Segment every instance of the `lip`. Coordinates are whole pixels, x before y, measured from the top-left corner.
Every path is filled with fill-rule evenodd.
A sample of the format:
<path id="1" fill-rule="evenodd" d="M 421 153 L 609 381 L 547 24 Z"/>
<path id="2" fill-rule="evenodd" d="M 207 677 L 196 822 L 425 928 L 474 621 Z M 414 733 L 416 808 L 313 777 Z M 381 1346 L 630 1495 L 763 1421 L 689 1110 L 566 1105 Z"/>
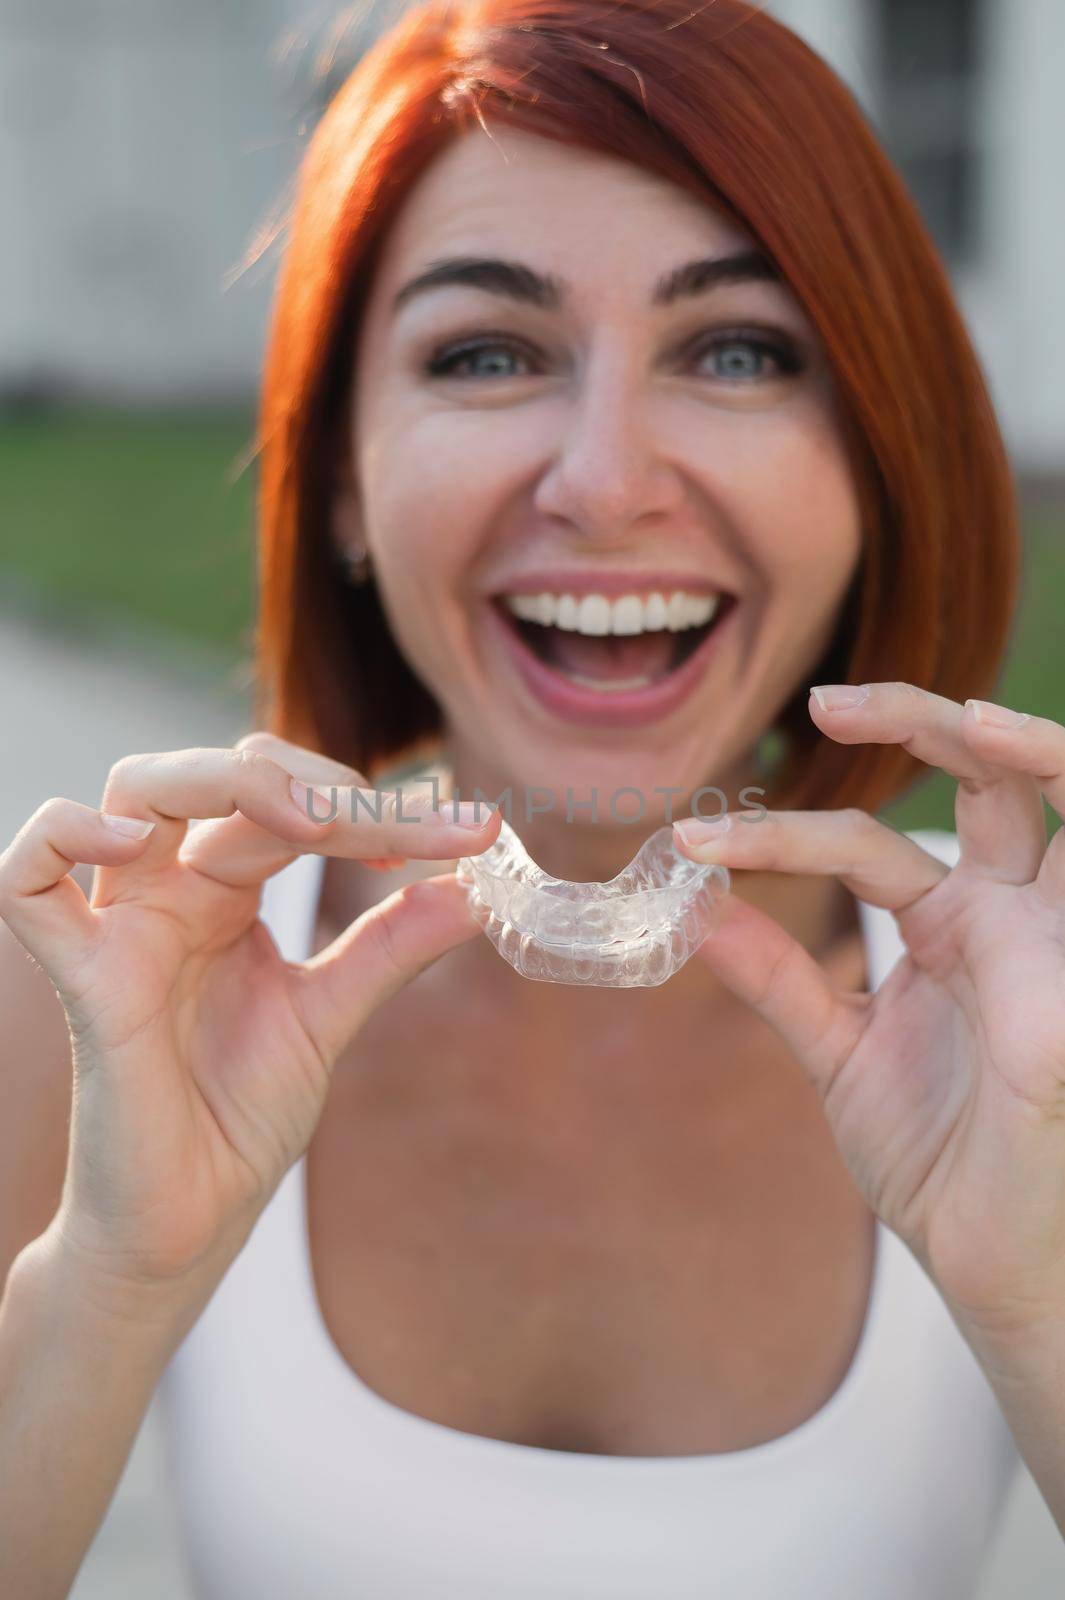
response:
<path id="1" fill-rule="evenodd" d="M 642 690 L 598 692 L 574 684 L 545 664 L 527 647 L 517 631 L 505 621 L 497 602 L 488 601 L 484 607 L 488 624 L 515 667 L 524 686 L 539 705 L 558 718 L 574 724 L 626 728 L 644 726 L 667 717 L 687 699 L 701 679 L 724 631 L 730 627 L 739 602 L 730 594 L 723 601 L 719 619 L 687 660 L 661 681 Z"/>
<path id="2" fill-rule="evenodd" d="M 644 571 L 587 567 L 575 568 L 539 569 L 495 586 L 491 595 L 498 600 L 505 595 L 523 595 L 547 592 L 559 595 L 567 593 L 580 597 L 592 594 L 601 594 L 609 598 L 682 590 L 693 595 L 721 594 L 724 599 L 732 596 L 726 585 L 717 585 L 705 576 L 679 570 Z"/>

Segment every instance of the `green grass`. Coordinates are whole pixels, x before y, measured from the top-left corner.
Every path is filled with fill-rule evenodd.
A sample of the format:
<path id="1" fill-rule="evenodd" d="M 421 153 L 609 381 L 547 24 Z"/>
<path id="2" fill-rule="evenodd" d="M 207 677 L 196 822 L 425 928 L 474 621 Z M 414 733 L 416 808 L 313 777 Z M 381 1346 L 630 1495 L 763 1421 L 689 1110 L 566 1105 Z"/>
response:
<path id="1" fill-rule="evenodd" d="M 234 662 L 249 655 L 254 595 L 253 500 L 255 469 L 237 470 L 247 460 L 255 429 L 252 413 L 143 413 L 76 412 L 6 419 L 0 425 L 0 570 L 18 577 L 67 615 L 118 615 L 212 649 Z M 1006 704 L 1062 721 L 1065 709 L 1065 516 L 1044 512 L 1027 518 L 1025 578 L 1014 646 L 998 699 Z M 953 827 L 955 784 L 937 773 L 882 813 L 896 828 Z"/>
<path id="2" fill-rule="evenodd" d="M 255 433 L 251 413 L 185 414 L 74 412 L 50 417 L 5 419 L 0 426 L 0 563 L 67 612 L 104 611 L 206 643 L 232 659 L 245 651 L 253 607 L 254 569 L 252 507 L 254 467 L 237 474 Z"/>

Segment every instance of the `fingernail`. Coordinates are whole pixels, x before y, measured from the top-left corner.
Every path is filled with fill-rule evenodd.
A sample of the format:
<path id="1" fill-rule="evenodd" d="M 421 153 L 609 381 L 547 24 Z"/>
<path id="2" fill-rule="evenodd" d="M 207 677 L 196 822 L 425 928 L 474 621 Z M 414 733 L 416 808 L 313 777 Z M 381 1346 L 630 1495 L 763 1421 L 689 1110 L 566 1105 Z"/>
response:
<path id="1" fill-rule="evenodd" d="M 1030 716 L 996 704 L 974 699 L 966 700 L 966 706 L 971 707 L 976 721 L 981 724 L 1001 728 L 1015 728 L 1030 720 Z"/>
<path id="2" fill-rule="evenodd" d="M 674 822 L 674 830 L 688 847 L 711 845 L 722 838 L 731 829 L 732 817 L 726 814 L 716 819 L 704 819 L 691 817 Z"/>
<path id="3" fill-rule="evenodd" d="M 290 781 L 290 792 L 293 800 L 303 817 L 318 822 L 326 822 L 334 819 L 338 813 L 338 795 L 337 786 L 312 786 L 293 778 Z"/>
<path id="4" fill-rule="evenodd" d="M 482 801 L 456 803 L 445 799 L 435 809 L 430 797 L 425 796 L 402 801 L 402 819 L 411 821 L 416 820 L 435 825 L 450 826 L 473 830 L 483 827 L 495 809 L 490 802 Z"/>
<path id="5" fill-rule="evenodd" d="M 100 811 L 99 815 L 102 822 L 112 830 L 121 835 L 142 839 L 146 837 L 155 827 L 155 823 Z"/>
<path id="6" fill-rule="evenodd" d="M 854 707 L 864 702 L 869 696 L 869 685 L 856 686 L 831 684 L 811 687 L 811 692 L 816 698 L 821 709 L 841 709 Z"/>
<path id="7" fill-rule="evenodd" d="M 457 826 L 468 829 L 480 829 L 485 825 L 495 811 L 495 807 L 489 802 L 461 802 L 454 810 L 452 819 Z"/>

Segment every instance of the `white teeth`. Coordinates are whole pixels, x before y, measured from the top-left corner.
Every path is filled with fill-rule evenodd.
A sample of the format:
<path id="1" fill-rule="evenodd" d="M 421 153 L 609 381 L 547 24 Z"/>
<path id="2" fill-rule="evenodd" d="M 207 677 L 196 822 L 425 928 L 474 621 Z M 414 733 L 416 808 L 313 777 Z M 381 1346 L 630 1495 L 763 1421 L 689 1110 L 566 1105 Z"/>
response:
<path id="1" fill-rule="evenodd" d="M 615 601 L 612 608 L 611 619 L 611 631 L 616 635 L 634 635 L 643 632 L 643 607 L 638 597 L 629 595 Z"/>
<path id="2" fill-rule="evenodd" d="M 556 595 L 549 593 L 505 595 L 505 605 L 517 618 L 588 635 L 635 635 L 643 632 L 678 631 L 705 625 L 714 615 L 721 597 L 717 595 L 697 595 L 675 590 L 668 597 L 656 591 L 644 598 L 631 593 L 613 601 L 600 594 L 585 595 L 579 600 L 571 594 Z"/>
<path id="3" fill-rule="evenodd" d="M 555 622 L 556 627 L 569 631 L 576 631 L 579 613 L 578 603 L 574 596 L 566 593 L 559 598 Z"/>
<path id="4" fill-rule="evenodd" d="M 644 628 L 650 631 L 661 631 L 666 627 L 668 611 L 665 598 L 661 593 L 655 592 L 648 598 L 644 608 Z"/>
<path id="5" fill-rule="evenodd" d="M 563 675 L 572 683 L 604 693 L 614 693 L 649 687 L 654 681 L 650 676 L 642 675 L 614 680 L 601 680 L 581 674 L 568 672 Z"/>
<path id="6" fill-rule="evenodd" d="M 688 608 L 688 626 L 702 626 L 713 616 L 717 606 L 717 597 L 689 597 Z"/>
<path id="7" fill-rule="evenodd" d="M 545 592 L 537 595 L 538 615 L 537 620 L 543 625 L 554 625 L 557 606 L 555 597 L 549 593 Z"/>
<path id="8" fill-rule="evenodd" d="M 602 595 L 593 594 L 586 596 L 580 601 L 577 622 L 577 631 L 586 635 L 605 635 L 611 631 L 611 603 Z"/>

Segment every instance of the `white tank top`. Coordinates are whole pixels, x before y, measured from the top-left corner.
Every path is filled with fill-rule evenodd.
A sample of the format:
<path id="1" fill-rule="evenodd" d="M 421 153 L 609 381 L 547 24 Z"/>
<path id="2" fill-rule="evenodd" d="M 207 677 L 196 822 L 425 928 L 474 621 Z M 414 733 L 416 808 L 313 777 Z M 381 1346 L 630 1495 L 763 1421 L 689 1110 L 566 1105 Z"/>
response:
<path id="1" fill-rule="evenodd" d="M 243 1249 L 168 1366 L 158 1388 L 167 1462 L 197 1600 L 630 1600 L 901 1600 L 962 1600 L 970 1594 L 1019 1458 L 992 1391 L 928 1277 L 899 1237 L 878 1222 L 871 1296 L 859 1345 L 845 1379 L 824 1407 L 797 1428 L 768 1442 L 734 1452 L 668 1457 L 603 1456 L 514 1443 L 458 1431 L 394 1406 L 361 1381 L 334 1345 L 316 1301 L 307 1242 L 303 1157 L 284 1176 Z M 310 950 L 324 857 L 306 854 L 267 883 L 261 913 L 286 960 L 303 960 Z M 873 989 L 904 949 L 890 913 L 858 903 Z M 951 865 L 959 850 L 954 834 L 926 830 L 911 835 Z"/>

